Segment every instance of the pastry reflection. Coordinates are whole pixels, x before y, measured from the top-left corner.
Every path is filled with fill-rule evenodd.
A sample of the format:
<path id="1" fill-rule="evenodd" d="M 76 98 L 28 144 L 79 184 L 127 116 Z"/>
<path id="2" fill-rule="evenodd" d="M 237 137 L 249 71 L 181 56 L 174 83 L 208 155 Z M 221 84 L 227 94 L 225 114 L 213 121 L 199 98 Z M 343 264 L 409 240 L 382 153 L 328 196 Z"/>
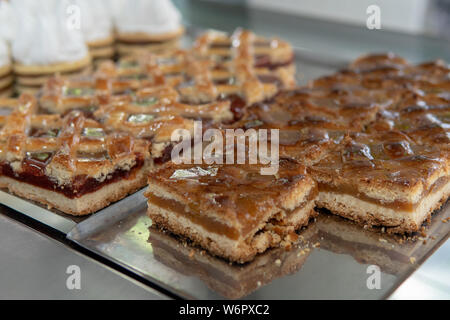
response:
<path id="1" fill-rule="evenodd" d="M 352 256 L 358 263 L 363 264 L 378 265 L 383 272 L 394 275 L 399 275 L 409 268 L 418 267 L 420 263 L 428 252 L 437 244 L 439 235 L 444 232 L 448 232 L 447 226 L 440 221 L 447 210 L 444 209 L 433 217 L 433 222 L 424 229 L 421 233 L 417 233 L 412 237 L 408 237 L 397 235 L 387 234 L 366 229 L 346 219 L 330 214 L 320 214 L 317 219 L 316 226 L 318 230 L 317 234 L 319 239 L 321 248 L 338 254 L 347 254 Z"/>
<path id="2" fill-rule="evenodd" d="M 300 270 L 317 244 L 317 230 L 314 223 L 299 232 L 299 242 L 290 248 L 276 248 L 259 255 L 251 262 L 241 265 L 231 263 L 211 255 L 204 250 L 193 245 L 169 233 L 153 227 L 149 227 L 150 233 L 149 241 L 152 245 L 154 257 L 163 264 L 185 275 L 198 277 L 213 291 L 228 299 L 238 299 L 246 296 L 269 283 L 277 278 L 294 273 Z"/>

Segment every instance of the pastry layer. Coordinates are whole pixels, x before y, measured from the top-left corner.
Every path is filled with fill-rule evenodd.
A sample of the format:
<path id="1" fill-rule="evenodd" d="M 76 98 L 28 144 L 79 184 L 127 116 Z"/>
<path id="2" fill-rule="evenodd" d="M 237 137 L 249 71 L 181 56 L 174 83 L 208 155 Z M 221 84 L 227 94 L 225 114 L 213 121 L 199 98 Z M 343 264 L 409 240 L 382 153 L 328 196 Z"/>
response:
<path id="1" fill-rule="evenodd" d="M 273 229 L 271 224 L 266 222 L 262 229 L 246 239 L 240 238 L 236 238 L 236 233 L 234 232 L 223 234 L 218 225 L 206 224 L 200 224 L 188 216 L 157 205 L 150 199 L 148 202 L 148 215 L 155 224 L 176 234 L 184 236 L 188 238 L 198 245 L 206 249 L 213 254 L 238 263 L 244 263 L 253 259 L 257 254 L 265 251 L 269 248 L 278 246 L 283 241 L 288 239 L 292 233 L 284 234 L 279 234 Z M 315 215 L 313 200 L 304 205 L 293 211 L 289 218 L 292 231 L 308 224 L 310 218 Z"/>
<path id="2" fill-rule="evenodd" d="M 153 43 L 141 44 L 117 43 L 116 46 L 117 50 L 120 55 L 124 55 L 133 54 L 141 52 L 145 50 L 149 52 L 161 52 L 167 50 L 179 48 L 178 47 L 179 44 L 177 39 L 173 40 L 170 40 L 166 42 L 158 43 Z"/>
<path id="3" fill-rule="evenodd" d="M 86 57 L 78 61 L 54 64 L 50 65 L 24 65 L 16 63 L 13 67 L 15 73 L 19 75 L 33 75 L 50 74 L 60 72 L 68 72 L 82 68 L 88 66 L 91 62 L 91 58 L 88 54 Z"/>
<path id="4" fill-rule="evenodd" d="M 31 200 L 36 201 L 57 209 L 68 214 L 80 216 L 89 214 L 97 211 L 109 205 L 109 204 L 119 200 L 145 186 L 147 178 L 146 170 L 142 168 L 137 173 L 128 179 L 119 180 L 103 186 L 100 189 L 77 198 L 67 198 L 64 194 L 39 187 L 4 176 L 0 176 L 0 188 L 7 188 L 10 192 Z"/>
<path id="5" fill-rule="evenodd" d="M 118 169 L 109 174 L 109 178 L 102 181 L 83 175 L 74 177 L 71 185 L 60 185 L 52 178 L 41 173 L 41 169 L 38 164 L 31 163 L 27 165 L 28 169 L 21 172 L 15 172 L 10 165 L 4 163 L 0 164 L 1 174 L 12 179 L 29 184 L 44 189 L 50 190 L 55 193 L 59 193 L 70 199 L 75 199 L 87 194 L 97 191 L 105 186 L 121 180 L 133 179 L 144 167 L 145 170 L 144 160 L 138 158 L 136 164 L 129 170 Z"/>
<path id="6" fill-rule="evenodd" d="M 359 198 L 353 195 L 328 191 L 320 191 L 316 202 L 318 207 L 325 208 L 329 210 L 333 213 L 358 222 L 362 224 L 367 224 L 371 226 L 386 226 L 388 232 L 397 233 L 414 232 L 419 230 L 424 220 L 431 216 L 432 212 L 440 208 L 447 200 L 450 194 L 450 181 L 447 180 L 441 187 L 428 194 L 412 207 L 406 208 L 395 208 L 389 207 Z"/>
<path id="7" fill-rule="evenodd" d="M 0 76 L 0 90 L 1 90 L 8 87 L 13 83 L 14 79 L 14 78 L 12 74 L 8 74 L 10 75 Z"/>
<path id="8" fill-rule="evenodd" d="M 0 66 L 0 77 L 2 77 L 11 73 L 12 69 L 12 66 L 13 65 L 10 64 L 6 65 Z"/>

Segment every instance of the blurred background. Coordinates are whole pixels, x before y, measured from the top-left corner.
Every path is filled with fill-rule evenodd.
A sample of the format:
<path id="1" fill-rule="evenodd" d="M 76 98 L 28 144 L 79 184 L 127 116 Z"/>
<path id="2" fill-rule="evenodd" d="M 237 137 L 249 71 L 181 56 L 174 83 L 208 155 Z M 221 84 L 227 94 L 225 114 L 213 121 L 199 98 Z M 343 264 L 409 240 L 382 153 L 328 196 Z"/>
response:
<path id="1" fill-rule="evenodd" d="M 249 28 L 258 33 L 268 36 L 280 36 L 291 42 L 297 48 L 337 60 L 347 61 L 367 52 L 380 52 L 391 51 L 404 56 L 414 62 L 439 58 L 450 61 L 450 0 L 282 0 L 175 0 L 174 2 L 180 9 L 187 24 L 199 27 L 231 31 L 237 26 Z M 379 7 L 379 20 L 381 29 L 369 29 L 366 25 L 374 22 L 373 5 Z"/>

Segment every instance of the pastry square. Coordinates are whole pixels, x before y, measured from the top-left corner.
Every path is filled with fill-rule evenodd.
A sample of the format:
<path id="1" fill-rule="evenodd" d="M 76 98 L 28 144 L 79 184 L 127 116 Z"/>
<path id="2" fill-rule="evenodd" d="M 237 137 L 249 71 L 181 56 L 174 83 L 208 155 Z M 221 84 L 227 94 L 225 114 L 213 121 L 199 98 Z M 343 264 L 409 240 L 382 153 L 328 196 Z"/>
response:
<path id="1" fill-rule="evenodd" d="M 299 89 L 282 91 L 274 98 L 266 102 L 257 103 L 246 108 L 243 112 L 241 119 L 229 126 L 223 125 L 224 129 L 229 127 L 255 130 L 264 129 L 279 129 L 279 147 L 280 156 L 297 160 L 306 165 L 311 165 L 324 157 L 331 150 L 339 144 L 348 132 L 357 132 L 363 129 L 363 124 L 368 123 L 375 117 L 380 107 L 377 103 L 357 104 L 351 105 L 344 98 L 341 104 L 338 96 L 333 95 L 332 91 L 319 90 L 307 88 L 297 88 Z"/>
<path id="2" fill-rule="evenodd" d="M 404 99 L 397 105 L 395 109 L 382 111 L 378 114 L 377 119 L 374 123 L 370 124 L 366 130 L 368 132 L 374 132 L 394 130 L 399 130 L 407 135 L 418 144 L 423 145 L 438 146 L 441 150 L 447 152 L 446 156 L 449 157 L 450 145 L 450 100 L 431 94 L 419 96 L 415 95 L 409 99 Z"/>
<path id="3" fill-rule="evenodd" d="M 372 134 L 356 133 L 351 135 L 342 141 L 340 147 L 330 153 L 320 161 L 312 166 L 309 170 L 319 186 L 319 195 L 316 202 L 318 207 L 325 208 L 336 214 L 359 222 L 364 225 L 386 227 L 386 231 L 394 233 L 414 232 L 419 230 L 426 219 L 447 200 L 450 193 L 449 160 L 438 147 L 431 145 L 418 145 L 406 135 L 396 130 Z"/>
<path id="4" fill-rule="evenodd" d="M 116 67 L 117 74 L 126 72 L 141 77 L 149 79 L 154 85 L 163 85 L 175 86 L 180 94 L 183 102 L 194 104 L 208 103 L 228 97 L 240 98 L 240 103 L 249 104 L 267 99 L 275 95 L 279 88 L 287 88 L 295 86 L 295 66 L 293 62 L 293 51 L 289 44 L 277 39 L 268 40 L 257 36 L 248 31 L 238 30 L 231 36 L 221 33 L 209 32 L 199 37 L 191 50 L 175 50 L 162 54 L 142 54 L 122 59 Z"/>
<path id="5" fill-rule="evenodd" d="M 74 111 L 63 117 L 59 115 L 35 115 L 36 101 L 32 96 L 22 95 L 10 115 L 0 119 L 3 123 L 0 133 L 0 187 L 20 196 L 45 204 L 72 215 L 85 215 L 101 209 L 108 205 L 145 186 L 149 168 L 151 164 L 148 152 L 149 146 L 147 141 L 135 139 L 129 135 L 122 133 L 107 134 L 102 125 L 91 119 L 86 119 L 81 112 Z"/>
<path id="6" fill-rule="evenodd" d="M 97 109 L 100 104 L 107 102 L 110 96 L 133 92 L 145 85 L 138 79 L 112 76 L 105 73 L 97 72 L 91 76 L 79 77 L 65 78 L 57 76 L 49 79 L 42 88 L 42 93 L 39 100 L 40 107 L 51 113 L 56 113 L 63 114 L 75 110 L 83 111 L 88 116 Z"/>
<path id="7" fill-rule="evenodd" d="M 152 142 L 152 147 L 151 151 L 153 159 L 157 162 L 163 158 L 167 158 L 167 154 L 171 149 L 172 144 L 171 137 L 173 133 L 181 130 L 185 130 L 193 134 L 195 120 L 201 120 L 205 126 L 222 121 L 229 121 L 233 119 L 233 114 L 230 109 L 230 103 L 227 101 L 221 101 L 200 105 L 190 105 L 179 103 L 179 96 L 176 90 L 170 87 L 150 87 L 139 90 L 133 94 L 110 97 L 108 103 L 101 104 L 98 110 L 94 112 L 93 116 L 105 126 L 110 131 L 119 131 L 128 132 L 138 138 L 146 139 Z"/>
<path id="8" fill-rule="evenodd" d="M 235 262 L 242 263 L 252 260 L 256 254 L 264 252 L 268 249 L 298 239 L 294 231 L 309 223 L 310 217 L 315 216 L 314 203 L 317 193 L 316 183 L 307 175 L 305 167 L 291 160 L 280 159 L 278 175 L 260 175 L 261 165 L 176 165 L 170 162 L 149 176 L 149 185 L 145 194 L 148 199 L 148 214 L 154 224 L 175 234 L 184 236 L 213 254 Z"/>

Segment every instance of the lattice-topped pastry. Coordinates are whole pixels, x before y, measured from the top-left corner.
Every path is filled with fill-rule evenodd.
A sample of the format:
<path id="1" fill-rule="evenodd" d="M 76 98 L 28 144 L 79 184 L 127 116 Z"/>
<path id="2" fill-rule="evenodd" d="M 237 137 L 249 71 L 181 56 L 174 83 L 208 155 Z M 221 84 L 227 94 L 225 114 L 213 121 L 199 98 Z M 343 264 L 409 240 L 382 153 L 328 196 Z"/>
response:
<path id="1" fill-rule="evenodd" d="M 294 59 L 294 55 L 293 50 L 290 44 L 278 38 L 268 39 L 254 34 L 250 31 L 241 29 L 237 29 L 232 35 L 223 32 L 211 31 L 205 33 L 197 38 L 194 46 L 197 55 L 204 57 L 210 57 L 220 62 L 229 62 L 235 58 L 235 49 L 245 45 L 247 53 L 251 56 L 241 56 L 241 58 L 253 60 L 252 66 L 256 68 L 265 68 L 274 69 L 282 67 L 291 67 Z M 238 43 L 242 41 L 245 43 Z"/>
<path id="2" fill-rule="evenodd" d="M 111 97 L 109 103 L 101 105 L 99 109 L 94 113 L 94 117 L 100 121 L 107 129 L 114 131 L 123 131 L 128 132 L 139 138 L 147 139 L 152 141 L 152 156 L 156 161 L 167 154 L 171 145 L 171 137 L 173 133 L 183 129 L 188 131 L 193 134 L 195 120 L 202 120 L 205 127 L 209 124 L 225 121 L 229 121 L 233 119 L 233 114 L 230 109 L 230 101 L 219 101 L 208 104 L 200 105 L 187 105 L 179 102 L 179 95 L 176 90 L 170 87 L 152 87 L 139 90 L 134 94 Z"/>
<path id="3" fill-rule="evenodd" d="M 231 36 L 215 32 L 209 32 L 198 38 L 193 49 L 194 55 L 202 58 L 195 64 L 190 64 L 190 72 L 193 76 L 194 85 L 183 89 L 183 94 L 192 98 L 198 92 L 203 92 L 205 100 L 214 98 L 221 94 L 237 94 L 243 97 L 248 104 L 262 101 L 274 95 L 277 91 L 277 86 L 289 88 L 295 85 L 294 75 L 295 69 L 293 62 L 293 52 L 290 45 L 280 40 L 267 40 L 255 35 L 249 31 L 239 29 Z M 212 72 L 208 72 L 212 67 Z"/>
<path id="4" fill-rule="evenodd" d="M 117 95 L 122 95 L 128 93 L 132 93 L 143 87 L 151 85 L 144 80 L 115 74 L 114 65 L 108 61 L 103 63 L 103 68 L 92 75 L 87 77 L 69 78 L 64 79 L 59 77 L 55 77 L 50 79 L 43 88 L 40 100 L 40 106 L 46 110 L 53 113 L 64 113 L 74 109 L 83 111 L 88 114 L 96 110 L 100 103 L 104 103 L 110 96 Z M 109 66 L 113 70 L 108 70 Z"/>
<path id="5" fill-rule="evenodd" d="M 360 58 L 350 65 L 350 68 L 329 76 L 322 77 L 311 82 L 311 86 L 315 88 L 327 88 L 338 94 L 358 93 L 366 96 L 374 101 L 383 103 L 389 103 L 395 107 L 396 103 L 400 102 L 408 98 L 416 95 L 431 94 L 448 99 L 450 92 L 450 67 L 440 60 L 416 65 L 408 64 L 404 59 L 391 54 L 383 55 L 371 55 Z"/>
<path id="6" fill-rule="evenodd" d="M 380 112 L 376 121 L 368 126 L 366 132 L 374 132 L 392 130 L 398 130 L 406 134 L 417 143 L 422 145 L 439 146 L 442 151 L 450 152 L 450 100 L 439 97 L 433 94 L 420 96 L 418 95 L 403 100 L 398 103 L 395 109 Z"/>
<path id="7" fill-rule="evenodd" d="M 364 125 L 374 120 L 378 111 L 384 107 L 382 104 L 370 101 L 367 97 L 349 93 L 344 95 L 337 94 L 332 90 L 303 88 L 281 92 L 275 98 L 268 102 L 254 104 L 246 109 L 242 118 L 231 126 L 235 128 L 252 129 L 279 129 L 280 156 L 296 159 L 308 165 L 318 161 L 340 142 L 349 131 L 357 132 L 363 129 Z"/>
<path id="8" fill-rule="evenodd" d="M 144 186 L 149 165 L 148 142 L 136 139 L 124 133 L 107 133 L 102 125 L 91 119 L 86 119 L 81 112 L 73 111 L 62 117 L 58 115 L 35 115 L 36 101 L 32 96 L 22 95 L 13 111 L 6 119 L 3 127 L 0 132 L 0 161 L 1 167 L 0 186 L 8 189 L 13 193 L 49 205 L 69 214 L 80 215 L 94 212 Z"/>
<path id="9" fill-rule="evenodd" d="M 450 193 L 450 173 L 449 160 L 442 156 L 442 152 L 438 147 L 430 145 L 418 145 L 406 135 L 397 131 L 388 131 L 374 134 L 355 133 L 342 141 L 340 147 L 328 155 L 310 169 L 313 176 L 319 184 L 320 193 L 316 204 L 342 216 L 373 226 L 384 226 L 392 232 L 411 232 L 418 231 L 424 220 L 428 217 L 446 201 Z"/>
<path id="10" fill-rule="evenodd" d="M 72 79 L 64 79 L 56 76 L 49 79 L 42 89 L 42 93 L 39 102 L 40 106 L 48 112 L 63 114 L 73 110 L 78 110 L 90 114 L 95 111 L 101 101 L 109 96 L 112 91 L 109 79 L 105 78 L 99 78 L 87 77 Z"/>
<path id="11" fill-rule="evenodd" d="M 241 263 L 251 260 L 257 254 L 269 248 L 278 246 L 284 241 L 294 241 L 298 238 L 294 231 L 307 224 L 310 218 L 314 215 L 314 200 L 317 194 L 316 185 L 306 173 L 306 168 L 293 161 L 281 159 L 279 163 L 279 169 L 276 175 L 261 175 L 261 165 L 177 165 L 170 163 L 149 176 L 149 187 L 146 193 L 148 200 L 148 213 L 154 223 L 177 234 L 185 236 L 214 254 Z"/>
<path id="12" fill-rule="evenodd" d="M 176 85 L 184 101 L 190 103 L 207 103 L 229 96 L 238 96 L 244 99 L 247 104 L 262 101 L 273 96 L 280 87 L 289 88 L 295 85 L 294 75 L 295 71 L 292 48 L 286 43 L 280 40 L 266 40 L 248 31 L 238 30 L 230 37 L 220 33 L 209 32 L 198 38 L 193 48 L 189 50 L 178 50 L 163 54 L 146 54 L 135 57 L 127 57 L 118 64 L 116 74 L 128 73 L 133 76 L 149 79 L 155 85 Z M 213 49 L 217 40 L 222 46 L 219 53 Z"/>

